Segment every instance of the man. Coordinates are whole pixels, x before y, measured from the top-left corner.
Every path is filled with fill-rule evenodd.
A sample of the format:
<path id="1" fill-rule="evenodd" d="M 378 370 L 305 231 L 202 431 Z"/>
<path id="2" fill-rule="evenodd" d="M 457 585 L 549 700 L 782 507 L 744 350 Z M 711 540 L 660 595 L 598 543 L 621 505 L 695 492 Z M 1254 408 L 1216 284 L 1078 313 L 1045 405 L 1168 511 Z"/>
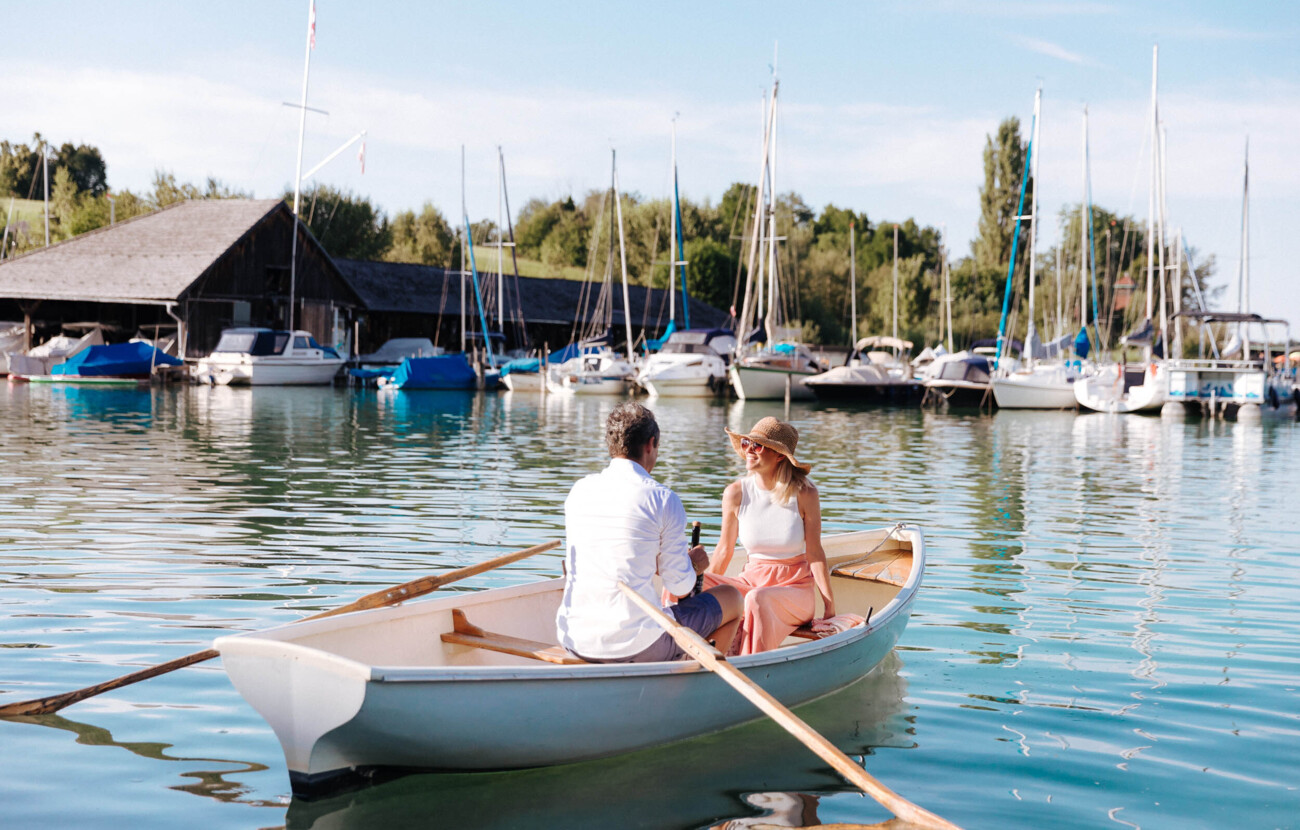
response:
<path id="1" fill-rule="evenodd" d="M 617 588 L 623 581 L 652 603 L 660 603 L 653 579 L 657 573 L 668 593 L 679 601 L 664 610 L 680 624 L 708 637 L 716 635 L 724 652 L 734 636 L 744 599 L 732 586 L 720 586 L 691 597 L 697 576 L 709 565 L 703 546 L 688 548 L 685 511 L 677 494 L 650 476 L 659 454 L 659 428 L 652 413 L 639 403 L 625 402 L 615 408 L 606 422 L 605 436 L 611 460 L 606 470 L 577 481 L 566 500 L 566 584 L 556 623 L 559 643 L 580 659 L 595 663 L 650 662 L 682 659 L 685 655 L 664 629 Z"/>

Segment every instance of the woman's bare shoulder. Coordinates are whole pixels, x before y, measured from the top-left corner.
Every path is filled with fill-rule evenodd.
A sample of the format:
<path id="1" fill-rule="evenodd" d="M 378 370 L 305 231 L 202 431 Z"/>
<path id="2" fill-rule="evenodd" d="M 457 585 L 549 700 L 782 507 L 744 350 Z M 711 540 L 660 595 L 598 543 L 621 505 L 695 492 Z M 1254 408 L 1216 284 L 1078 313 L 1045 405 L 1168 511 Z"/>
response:
<path id="1" fill-rule="evenodd" d="M 739 503 L 742 497 L 743 487 L 742 481 L 738 479 L 728 484 L 724 489 L 723 498 L 723 503 Z"/>

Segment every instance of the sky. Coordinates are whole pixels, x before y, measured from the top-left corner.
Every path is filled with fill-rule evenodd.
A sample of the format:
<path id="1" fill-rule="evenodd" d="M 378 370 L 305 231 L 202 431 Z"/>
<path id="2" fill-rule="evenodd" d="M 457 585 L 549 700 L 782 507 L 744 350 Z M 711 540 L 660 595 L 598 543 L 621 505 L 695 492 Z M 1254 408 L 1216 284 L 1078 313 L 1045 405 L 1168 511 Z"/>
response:
<path id="1" fill-rule="evenodd" d="M 316 1 L 316 48 L 311 50 L 308 107 L 304 141 L 304 172 L 363 129 L 367 131 L 364 175 L 353 147 L 325 166 L 313 179 L 369 197 L 390 215 L 431 202 L 455 223 L 461 218 L 461 147 L 465 154 L 464 204 L 472 220 L 498 216 L 497 152 L 504 154 L 510 203 L 515 212 L 530 198 L 553 199 L 609 186 L 611 149 L 617 149 L 620 188 L 652 199 L 669 196 L 673 126 L 683 197 L 716 202 L 731 183 L 757 179 L 761 151 L 762 99 L 775 71 L 780 80 L 777 185 L 819 210 L 829 204 L 866 213 L 873 223 L 908 219 L 944 230 L 954 256 L 967 255 L 977 229 L 984 142 L 1005 116 L 1018 116 L 1027 135 L 1036 87 L 1043 88 L 1038 181 L 1039 253 L 1057 241 L 1057 214 L 1083 192 L 1083 109 L 1087 106 L 1093 204 L 1144 220 L 1147 214 L 1152 46 L 1159 46 L 1159 108 L 1166 135 L 1168 221 L 1199 254 L 1217 257 L 1222 309 L 1236 310 L 1245 146 L 1250 151 L 1250 307 L 1292 320 L 1300 337 L 1300 182 L 1300 2 L 1055 2 L 1051 0 L 899 0 L 893 2 L 415 3 Z M 225 0 L 219 3 L 43 1 L 5 6 L 7 81 L 0 90 L 0 138 L 26 142 L 38 131 L 55 143 L 89 143 L 102 149 L 112 189 L 146 190 L 159 168 L 198 184 L 210 176 L 262 198 L 282 194 L 295 178 L 309 0 Z"/>

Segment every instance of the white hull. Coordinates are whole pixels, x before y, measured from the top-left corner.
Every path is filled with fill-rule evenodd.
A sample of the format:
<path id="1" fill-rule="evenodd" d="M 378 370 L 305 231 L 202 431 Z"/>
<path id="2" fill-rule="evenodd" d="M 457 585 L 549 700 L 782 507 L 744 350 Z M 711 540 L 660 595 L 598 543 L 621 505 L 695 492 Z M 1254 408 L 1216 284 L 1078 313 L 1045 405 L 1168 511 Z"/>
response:
<path id="1" fill-rule="evenodd" d="M 295 791 L 312 789 L 349 770 L 379 767 L 407 767 L 448 770 L 495 770 L 560 764 L 610 756 L 705 734 L 755 719 L 760 714 L 735 692 L 694 662 L 559 665 L 441 641 L 440 635 L 452 631 L 452 609 L 462 609 L 469 622 L 493 633 L 555 643 L 554 616 L 561 598 L 563 579 L 472 593 L 452 592 L 424 601 L 221 638 L 214 642 L 235 687 L 270 724 L 281 743 Z M 786 705 L 798 705 L 847 686 L 867 673 L 891 651 L 903 631 L 925 567 L 924 541 L 919 529 L 910 525 L 898 534 L 912 557 L 902 585 L 834 576 L 838 611 L 872 615 L 869 623 L 821 640 L 791 640 L 779 650 L 730 659 Z M 824 542 L 831 565 L 860 558 L 882 541 L 887 531 L 876 530 L 825 537 Z M 892 540 L 882 550 L 901 547 Z"/>
<path id="2" fill-rule="evenodd" d="M 545 387 L 543 376 L 540 372 L 512 372 L 501 377 L 501 381 L 508 390 L 522 392 L 541 392 Z"/>
<path id="3" fill-rule="evenodd" d="M 1036 373 L 1018 374 L 992 379 L 993 394 L 998 407 L 1006 409 L 1074 409 L 1077 405 L 1074 389 L 1075 383 L 1060 377 L 1044 377 Z"/>
<path id="4" fill-rule="evenodd" d="M 805 384 L 806 379 L 813 377 L 815 373 L 787 369 L 764 367 L 752 367 L 732 365 L 729 370 L 729 377 L 738 397 L 742 400 L 780 400 L 785 398 L 788 387 L 791 400 L 812 400 L 816 396 Z"/>
<path id="5" fill-rule="evenodd" d="M 203 358 L 198 362 L 194 374 L 199 381 L 219 385 L 283 386 L 290 385 L 325 385 L 330 383 L 343 364 L 343 360 L 325 359 L 320 360 L 298 359 L 281 360 L 254 358 L 244 360 Z"/>
<path id="6" fill-rule="evenodd" d="M 1144 373 L 1144 383 L 1124 390 L 1120 370 L 1112 365 L 1100 371 L 1096 374 L 1079 380 L 1073 385 L 1076 400 L 1081 407 L 1098 412 L 1123 414 L 1128 413 L 1154 413 L 1159 411 L 1167 400 L 1168 373 L 1154 366 L 1148 366 Z"/>
<path id="7" fill-rule="evenodd" d="M 668 397 L 711 398 L 720 394 L 726 387 L 725 379 L 720 380 L 710 377 L 696 378 L 658 379 L 657 380 L 645 379 L 639 382 L 651 396 Z"/>

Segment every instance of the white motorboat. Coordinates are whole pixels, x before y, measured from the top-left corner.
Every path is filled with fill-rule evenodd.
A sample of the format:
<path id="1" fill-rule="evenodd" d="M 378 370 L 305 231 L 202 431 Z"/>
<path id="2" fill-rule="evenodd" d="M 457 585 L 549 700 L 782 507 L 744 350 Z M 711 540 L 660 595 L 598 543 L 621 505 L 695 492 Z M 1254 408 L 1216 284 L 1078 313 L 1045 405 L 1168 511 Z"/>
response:
<path id="1" fill-rule="evenodd" d="M 907 358 L 913 343 L 893 337 L 874 336 L 860 339 L 844 365 L 832 368 L 805 381 L 807 388 L 811 389 L 819 400 L 849 401 L 863 403 L 914 403 L 920 400 L 923 390 L 923 385 L 912 377 L 912 368 Z"/>
<path id="2" fill-rule="evenodd" d="M 1169 374 L 1158 362 L 1151 362 L 1143 366 L 1133 367 L 1112 364 L 1101 367 L 1093 375 L 1077 380 L 1072 386 L 1077 403 L 1082 407 L 1093 411 L 1113 413 L 1153 413 L 1159 411 L 1168 398 Z"/>
<path id="3" fill-rule="evenodd" d="M 607 348 L 594 353 L 582 354 L 556 366 L 549 367 L 546 380 L 548 391 L 571 394 L 594 395 L 622 395 L 628 392 L 637 374 L 636 366 Z"/>
<path id="4" fill-rule="evenodd" d="M 9 353 L 7 369 L 11 376 L 20 377 L 41 377 L 50 376 L 54 367 L 61 364 L 92 346 L 104 345 L 104 340 L 100 329 L 95 327 L 79 338 L 63 335 L 58 335 L 45 342 L 34 347 L 25 354 L 19 353 Z"/>
<path id="5" fill-rule="evenodd" d="M 806 380 L 823 371 L 823 365 L 805 345 L 793 343 L 779 343 L 754 355 L 735 360 L 729 368 L 729 377 L 738 397 L 743 400 L 780 400 L 788 395 L 793 400 L 810 400 L 814 398 L 814 392 L 805 385 Z"/>
<path id="6" fill-rule="evenodd" d="M 726 392 L 727 386 L 727 356 L 734 350 L 736 343 L 734 336 L 729 330 L 689 330 L 673 332 L 661 350 L 647 357 L 635 381 L 652 396 L 709 397 Z"/>
<path id="7" fill-rule="evenodd" d="M 224 330 L 216 348 L 211 354 L 198 360 L 193 375 L 199 382 L 220 385 L 328 385 L 345 361 L 333 349 L 319 345 L 310 332 L 299 330 L 293 332 L 263 328 L 234 328 Z"/>
<path id="8" fill-rule="evenodd" d="M 970 351 L 964 350 L 936 358 L 926 369 L 923 380 L 925 391 L 925 403 L 952 408 L 990 409 L 997 405 L 991 391 L 991 380 L 994 369 L 992 359 L 996 354 L 996 348 L 977 344 Z M 1003 362 L 1013 370 L 1017 361 L 1005 355 Z"/>
<path id="9" fill-rule="evenodd" d="M 331 788 L 349 775 L 382 767 L 480 771 L 546 766 L 611 756 L 714 732 L 755 719 L 761 713 L 710 672 L 691 661 L 633 664 L 586 664 L 556 646 L 555 619 L 565 580 L 559 578 L 477 592 L 447 592 L 432 599 L 218 638 L 214 644 L 235 687 L 268 722 L 282 745 L 293 790 L 304 793 Z M 803 628 L 776 650 L 728 659 L 784 704 L 793 707 L 847 686 L 866 674 L 891 652 L 906 626 L 925 566 L 925 542 L 918 526 L 901 526 L 824 537 L 839 612 L 867 616 L 866 623 L 820 639 Z"/>

